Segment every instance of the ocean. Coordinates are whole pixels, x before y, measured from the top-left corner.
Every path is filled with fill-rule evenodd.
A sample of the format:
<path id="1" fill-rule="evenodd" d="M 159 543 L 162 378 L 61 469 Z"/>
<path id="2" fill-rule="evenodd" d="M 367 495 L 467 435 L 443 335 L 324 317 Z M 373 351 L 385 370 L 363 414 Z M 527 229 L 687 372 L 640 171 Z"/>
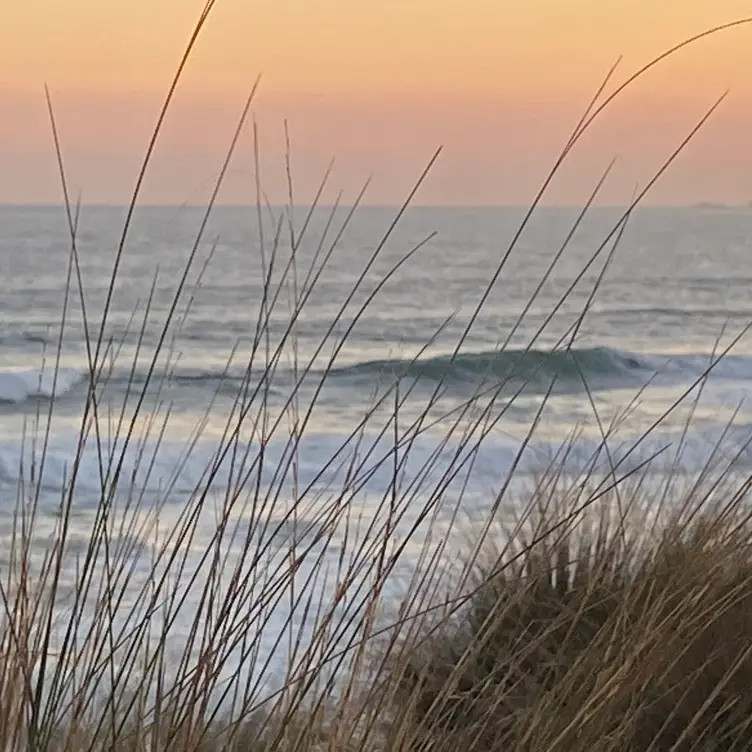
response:
<path id="1" fill-rule="evenodd" d="M 155 557 L 179 526 L 193 531 L 173 542 L 186 556 L 174 577 L 186 583 L 186 598 L 171 627 L 178 644 L 187 638 L 212 561 L 204 554 L 223 535 L 227 567 L 236 566 L 249 535 L 269 539 L 268 560 L 280 563 L 326 528 L 309 555 L 326 569 L 324 589 L 337 587 L 355 519 L 366 537 L 384 529 L 400 553 L 394 583 L 419 559 L 428 526 L 444 531 L 443 544 L 451 550 L 451 528 L 485 520 L 503 490 L 505 506 L 519 504 L 554 457 L 570 473 L 640 473 L 657 487 L 668 472 L 692 479 L 711 459 L 750 472 L 752 344 L 743 331 L 752 321 L 752 210 L 714 207 L 637 209 L 616 237 L 623 209 L 595 207 L 569 237 L 579 209 L 540 208 L 493 280 L 525 213 L 517 208 L 411 208 L 388 234 L 397 210 L 383 207 L 326 208 L 265 209 L 250 207 L 215 207 L 197 244 L 205 210 L 195 207 L 137 208 L 104 324 L 97 430 L 88 424 L 82 449 L 82 422 L 90 383 L 87 344 L 100 330 L 125 208 L 84 206 L 76 232 L 83 294 L 74 275 L 66 302 L 71 244 L 65 212 L 61 207 L 0 207 L 0 535 L 4 540 L 0 563 L 7 572 L 18 503 L 37 503 L 33 541 L 41 568 L 59 533 L 61 498 L 73 499 L 58 614 L 70 613 L 91 531 L 106 495 L 133 517 L 111 533 L 113 550 L 132 567 L 114 618 L 124 625 L 143 610 Z M 277 595 L 275 605 L 254 616 L 270 672 L 281 671 L 289 652 L 278 636 L 292 623 L 303 630 L 306 616 Z M 304 584 L 318 565 L 301 557 L 293 579 Z M 248 593 L 233 618 L 247 626 L 254 601 Z M 377 528 L 389 504 L 403 509 L 393 527 Z M 203 500 L 200 523 L 186 520 L 199 494 Z M 227 426 L 243 410 L 242 426 L 228 438 Z M 192 252 L 194 257 L 176 306 L 173 302 Z M 712 360 L 733 342 L 733 348 L 716 364 Z M 53 379 L 59 343 L 59 377 Z"/>

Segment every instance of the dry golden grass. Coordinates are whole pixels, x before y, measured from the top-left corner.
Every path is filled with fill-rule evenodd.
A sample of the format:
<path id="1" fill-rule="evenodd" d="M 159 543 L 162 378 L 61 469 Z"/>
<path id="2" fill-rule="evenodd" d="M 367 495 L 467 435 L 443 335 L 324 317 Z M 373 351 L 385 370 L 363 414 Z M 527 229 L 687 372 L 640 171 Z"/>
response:
<path id="1" fill-rule="evenodd" d="M 600 515 L 594 524 L 587 514 L 571 516 L 567 508 L 545 515 L 554 532 L 526 545 L 514 540 L 501 557 L 492 557 L 476 567 L 472 598 L 464 613 L 404 655 L 399 707 L 411 709 L 399 720 L 412 728 L 411 749 L 536 750 L 752 750 L 752 701 L 748 690 L 752 676 L 752 526 L 738 505 L 705 511 L 701 503 L 690 516 L 685 510 L 658 528 L 629 529 Z"/>
<path id="2" fill-rule="evenodd" d="M 41 748 L 51 750 L 317 750 L 563 750 L 612 750 L 621 752 L 752 749 L 752 542 L 752 519 L 741 494 L 726 505 L 698 500 L 657 523 L 613 514 L 617 501 L 611 492 L 597 499 L 536 498 L 525 510 L 524 530 L 494 529 L 463 583 L 468 599 L 449 598 L 445 615 L 410 628 L 407 638 L 387 641 L 362 667 L 373 681 L 337 699 L 320 687 L 299 704 L 294 688 L 249 717 L 209 718 L 178 702 L 164 704 L 157 718 L 144 702 L 135 702 L 128 716 L 119 717 L 116 733 L 94 709 L 71 724 L 59 723 Z M 24 740 L 24 663 L 6 654 L 0 666 L 0 731 L 5 739 Z M 355 678 L 342 674 L 343 684 Z"/>

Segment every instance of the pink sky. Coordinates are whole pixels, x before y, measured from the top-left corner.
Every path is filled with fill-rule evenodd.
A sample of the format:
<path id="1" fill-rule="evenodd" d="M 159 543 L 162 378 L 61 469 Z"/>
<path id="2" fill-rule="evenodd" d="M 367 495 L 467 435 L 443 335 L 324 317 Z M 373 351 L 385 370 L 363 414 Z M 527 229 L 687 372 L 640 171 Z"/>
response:
<path id="1" fill-rule="evenodd" d="M 693 2 L 682 0 L 541 0 L 513 5 L 492 0 L 364 0 L 356 4 L 335 0 L 219 0 L 188 68 L 158 148 L 142 200 L 155 203 L 195 202 L 207 198 L 247 92 L 259 72 L 263 78 L 254 110 L 261 138 L 264 185 L 272 201 L 285 201 L 283 119 L 289 119 L 297 200 L 309 200 L 330 158 L 337 158 L 329 199 L 342 187 L 351 198 L 370 173 L 374 175 L 370 203 L 399 203 L 437 145 L 445 151 L 418 198 L 418 203 L 465 204 L 523 204 L 529 201 L 602 76 L 619 54 L 625 55 L 614 84 L 664 49 L 705 28 L 742 17 L 750 4 L 736 0 Z M 88 202 L 120 203 L 127 199 L 163 94 L 202 4 L 201 0 L 133 0 L 115 5 L 97 0 L 34 0 L 5 9 L 0 32 L 0 203 L 58 202 L 60 196 L 42 86 L 48 82 L 54 97 L 71 185 Z M 701 42 L 663 64 L 611 107 L 574 153 L 548 197 L 550 203 L 580 204 L 612 157 L 619 158 L 603 202 L 627 202 L 636 183 L 643 185 L 719 94 L 730 88 L 730 96 L 650 197 L 651 203 L 752 202 L 752 24 Z M 223 202 L 248 203 L 255 201 L 251 132 L 249 128 L 222 195 Z"/>

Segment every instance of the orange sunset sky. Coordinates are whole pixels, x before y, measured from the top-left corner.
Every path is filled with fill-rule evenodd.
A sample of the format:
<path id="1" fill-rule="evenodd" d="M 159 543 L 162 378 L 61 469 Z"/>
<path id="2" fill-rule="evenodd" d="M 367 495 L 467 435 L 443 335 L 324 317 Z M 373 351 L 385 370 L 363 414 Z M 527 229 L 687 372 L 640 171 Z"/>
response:
<path id="1" fill-rule="evenodd" d="M 370 203 L 399 203 L 438 144 L 446 149 L 416 202 L 430 204 L 522 204 L 529 201 L 586 103 L 617 56 L 624 56 L 613 83 L 617 84 L 653 56 L 690 35 L 751 13 L 748 0 L 291 0 L 218 0 L 189 65 L 159 145 L 142 200 L 153 203 L 199 202 L 207 197 L 246 94 L 258 74 L 263 75 L 254 110 L 261 141 L 264 185 L 272 202 L 285 200 L 283 119 L 289 119 L 297 200 L 309 200 L 330 158 L 337 158 L 330 197 L 341 187 L 352 197 L 371 172 Z M 119 203 L 127 199 L 160 102 L 204 0 L 132 0 L 116 3 L 99 0 L 13 0 L 4 5 L 0 31 L 0 203 L 58 203 L 60 194 L 43 91 L 46 82 L 52 90 L 71 186 L 88 203 Z M 628 200 L 636 183 L 644 184 L 712 102 L 728 88 L 731 95 L 650 197 L 650 203 L 752 202 L 752 24 L 702 41 L 661 65 L 613 105 L 576 150 L 546 199 L 550 203 L 580 204 L 612 156 L 619 159 L 602 201 L 615 204 Z M 255 201 L 251 131 L 247 132 L 221 198 L 229 204 Z"/>

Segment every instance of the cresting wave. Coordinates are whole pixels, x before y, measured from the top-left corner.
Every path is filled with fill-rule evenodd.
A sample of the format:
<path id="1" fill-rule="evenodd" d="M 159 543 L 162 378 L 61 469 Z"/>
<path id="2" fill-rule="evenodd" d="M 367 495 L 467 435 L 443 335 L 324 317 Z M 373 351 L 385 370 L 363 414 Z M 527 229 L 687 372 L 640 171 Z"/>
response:
<path id="1" fill-rule="evenodd" d="M 322 379 L 345 382 L 355 386 L 364 382 L 370 387 L 377 382 L 388 385 L 399 379 L 410 379 L 458 387 L 464 385 L 474 386 L 482 384 L 489 387 L 506 382 L 512 385 L 525 384 L 532 390 L 546 391 L 553 381 L 570 390 L 582 389 L 584 381 L 589 388 L 602 389 L 640 386 L 653 377 L 675 383 L 695 380 L 710 370 L 714 376 L 738 380 L 752 380 L 752 356 L 728 354 L 710 368 L 713 358 L 710 354 L 642 355 L 602 346 L 564 350 L 522 349 L 470 352 L 413 359 L 399 358 L 364 361 L 327 370 L 311 369 L 306 377 L 320 383 Z M 150 377 L 146 370 L 117 369 L 101 381 L 119 388 L 129 385 L 138 391 L 148 382 L 153 386 L 166 382 L 176 386 L 211 387 L 224 393 L 232 393 L 257 383 L 264 377 L 261 365 L 249 376 L 243 368 L 202 368 L 176 367 L 166 376 L 157 369 Z M 0 370 L 0 403 L 20 403 L 30 399 L 52 397 L 54 371 L 49 367 L 43 371 Z M 61 398 L 87 379 L 84 369 L 60 368 L 54 397 Z M 273 377 L 289 386 L 291 374 L 279 367 Z M 281 392 L 267 385 L 267 394 L 277 395 Z"/>
<path id="2" fill-rule="evenodd" d="M 19 404 L 31 399 L 44 399 L 59 398 L 69 393 L 87 377 L 85 371 L 72 368 L 59 368 L 56 373 L 54 368 L 51 366 L 42 370 L 6 370 L 0 371 L 0 404 Z"/>
<path id="3" fill-rule="evenodd" d="M 710 354 L 676 354 L 668 355 L 638 354 L 603 346 L 555 350 L 514 348 L 434 356 L 415 359 L 399 358 L 369 360 L 325 369 L 311 368 L 306 377 L 320 383 L 322 379 L 369 383 L 369 388 L 374 382 L 391 383 L 397 379 L 406 378 L 453 385 L 510 382 L 529 382 L 531 386 L 546 389 L 553 378 L 570 387 L 582 386 L 583 379 L 591 386 L 606 388 L 644 384 L 647 379 L 657 376 L 680 382 L 694 380 L 710 370 L 713 375 L 734 379 L 752 379 L 752 356 L 727 354 L 710 368 L 715 358 Z M 242 368 L 203 369 L 180 366 L 172 371 L 168 378 L 171 383 L 181 385 L 221 384 L 224 392 L 248 383 L 248 373 Z M 272 379 L 290 385 L 293 373 L 278 365 Z M 250 382 L 256 384 L 264 377 L 263 368 L 260 364 L 252 370 Z M 139 372 L 128 377 L 136 384 L 144 383 L 146 374 Z M 304 359 L 299 366 L 298 378 L 309 366 Z M 151 382 L 159 381 L 160 375 L 154 374 Z M 121 375 L 115 374 L 114 380 L 121 381 Z"/>
<path id="4" fill-rule="evenodd" d="M 399 378 L 419 379 L 451 385 L 484 383 L 489 386 L 506 380 L 513 384 L 528 383 L 532 388 L 547 389 L 553 380 L 570 388 L 582 387 L 584 381 L 591 388 L 614 388 L 643 384 L 652 377 L 678 382 L 692 381 L 707 373 L 724 378 L 748 380 L 752 378 L 752 356 L 729 354 L 721 358 L 707 354 L 642 355 L 603 346 L 554 350 L 509 348 L 505 350 L 461 353 L 454 357 L 446 355 L 409 360 L 400 358 L 367 361 L 331 370 L 330 375 L 341 378 L 392 381 Z"/>
<path id="5" fill-rule="evenodd" d="M 449 384 L 505 381 L 528 382 L 534 385 L 544 385 L 555 379 L 570 384 L 587 380 L 608 381 L 623 380 L 636 373 L 653 370 L 649 359 L 627 352 L 622 352 L 606 347 L 592 347 L 566 350 L 514 349 L 461 353 L 455 356 L 445 355 L 413 360 L 398 359 L 373 360 L 335 369 L 331 375 L 342 377 L 376 377 L 421 379 Z"/>

